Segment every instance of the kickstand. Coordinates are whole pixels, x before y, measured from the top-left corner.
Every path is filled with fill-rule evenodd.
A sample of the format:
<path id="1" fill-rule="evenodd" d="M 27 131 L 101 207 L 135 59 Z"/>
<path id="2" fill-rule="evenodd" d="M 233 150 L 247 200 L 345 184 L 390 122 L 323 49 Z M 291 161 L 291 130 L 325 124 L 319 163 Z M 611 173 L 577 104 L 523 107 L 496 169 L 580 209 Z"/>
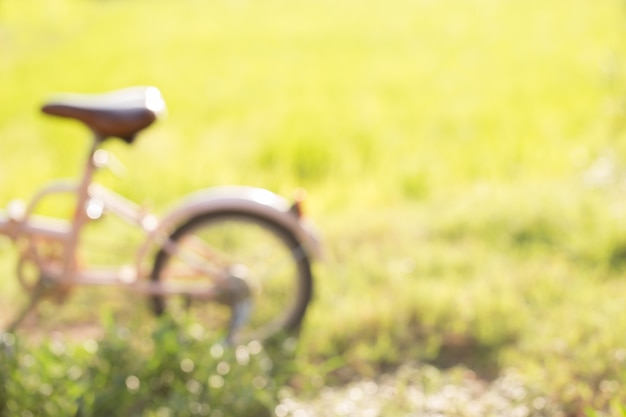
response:
<path id="1" fill-rule="evenodd" d="M 241 300 L 234 303 L 231 307 L 231 317 L 228 331 L 228 335 L 226 339 L 229 344 L 234 344 L 236 336 L 237 331 L 246 324 L 252 311 L 252 303 L 250 298 L 245 298 Z"/>
<path id="2" fill-rule="evenodd" d="M 40 278 L 35 286 L 28 302 L 20 312 L 13 320 L 10 324 L 5 331 L 12 333 L 22 322 L 30 312 L 34 310 L 45 294 L 48 287 L 48 282 L 44 278 Z"/>

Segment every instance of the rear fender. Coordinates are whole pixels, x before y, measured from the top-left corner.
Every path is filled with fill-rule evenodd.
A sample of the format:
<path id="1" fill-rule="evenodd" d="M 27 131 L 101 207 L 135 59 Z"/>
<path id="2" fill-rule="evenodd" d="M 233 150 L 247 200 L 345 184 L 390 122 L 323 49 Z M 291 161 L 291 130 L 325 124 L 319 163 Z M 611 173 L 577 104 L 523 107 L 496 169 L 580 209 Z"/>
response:
<path id="1" fill-rule="evenodd" d="M 304 249 L 310 257 L 317 258 L 321 252 L 318 238 L 311 225 L 307 223 L 291 211 L 292 204 L 284 198 L 268 190 L 260 188 L 240 186 L 223 186 L 197 191 L 184 198 L 172 209 L 164 215 L 156 228 L 150 232 L 149 238 L 141 252 L 141 259 L 152 248 L 161 244 L 175 229 L 186 221 L 198 215 L 229 211 L 247 213 L 270 219 L 291 232 L 302 244 Z"/>

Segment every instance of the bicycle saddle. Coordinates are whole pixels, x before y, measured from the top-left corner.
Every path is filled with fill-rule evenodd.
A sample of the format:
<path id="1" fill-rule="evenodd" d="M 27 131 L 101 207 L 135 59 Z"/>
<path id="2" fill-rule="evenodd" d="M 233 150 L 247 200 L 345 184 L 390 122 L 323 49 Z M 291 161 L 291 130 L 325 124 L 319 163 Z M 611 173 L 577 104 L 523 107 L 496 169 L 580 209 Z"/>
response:
<path id="1" fill-rule="evenodd" d="M 132 143 L 135 137 L 140 131 L 153 123 L 159 115 L 165 111 L 165 104 L 157 87 L 132 87 L 103 94 L 65 94 L 57 96 L 44 105 L 41 110 L 46 114 L 79 120 L 91 129 L 101 141 L 110 137 L 116 137 L 122 139 L 128 143 Z"/>

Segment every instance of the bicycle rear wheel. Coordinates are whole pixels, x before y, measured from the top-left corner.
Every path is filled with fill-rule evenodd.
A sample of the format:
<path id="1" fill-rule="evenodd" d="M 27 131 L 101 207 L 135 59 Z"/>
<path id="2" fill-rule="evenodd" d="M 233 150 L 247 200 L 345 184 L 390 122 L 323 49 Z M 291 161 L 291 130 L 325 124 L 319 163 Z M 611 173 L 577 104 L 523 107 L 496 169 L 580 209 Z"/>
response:
<path id="1" fill-rule="evenodd" d="M 180 226 L 171 234 L 169 242 L 175 246 L 175 250 L 162 248 L 156 256 L 151 279 L 158 282 L 179 284 L 198 283 L 205 289 L 215 288 L 214 280 L 196 265 L 189 265 L 189 257 L 183 255 L 193 253 L 194 263 L 200 260 L 213 270 L 236 270 L 236 281 L 245 286 L 246 294 L 244 302 L 233 304 L 207 301 L 184 295 L 166 296 L 158 295 L 152 296 L 152 306 L 155 314 L 191 315 L 205 325 L 225 332 L 224 337 L 236 342 L 254 339 L 262 340 L 280 332 L 290 332 L 298 328 L 305 314 L 312 292 L 312 278 L 310 262 L 306 252 L 293 234 L 282 226 L 270 219 L 246 212 L 218 212 L 203 214 L 192 218 Z"/>

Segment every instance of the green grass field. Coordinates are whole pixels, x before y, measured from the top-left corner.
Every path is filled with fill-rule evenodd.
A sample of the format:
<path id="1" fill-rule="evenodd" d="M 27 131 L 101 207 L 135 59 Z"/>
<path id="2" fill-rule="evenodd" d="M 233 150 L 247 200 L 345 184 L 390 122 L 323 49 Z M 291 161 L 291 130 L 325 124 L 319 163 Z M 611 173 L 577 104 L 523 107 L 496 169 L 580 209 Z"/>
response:
<path id="1" fill-rule="evenodd" d="M 620 415 L 620 404 L 626 404 L 626 280 L 626 12 L 623 1 L 421 0 L 355 1 L 147 0 L 0 0 L 0 202 L 29 197 L 45 180 L 76 175 L 88 139 L 81 125 L 43 117 L 36 109 L 49 94 L 66 91 L 101 92 L 132 85 L 159 86 L 169 106 L 169 117 L 146 132 L 132 148 L 116 142 L 108 144 L 128 169 L 121 180 L 103 173 L 101 181 L 123 194 L 161 210 L 185 194 L 199 188 L 232 183 L 264 187 L 287 196 L 300 186 L 308 190 L 307 211 L 325 237 L 326 257 L 316 268 L 316 294 L 294 361 L 305 380 L 316 374 L 330 384 L 352 377 L 369 377 L 407 361 L 430 362 L 440 367 L 465 366 L 490 379 L 511 367 L 561 405 L 568 416 L 594 414 Z M 9 311 L 16 291 L 8 256 L 2 259 L 1 309 Z M 67 303 L 67 316 L 81 316 L 80 303 Z M 316 388 L 305 383 L 300 389 L 310 393 Z"/>

